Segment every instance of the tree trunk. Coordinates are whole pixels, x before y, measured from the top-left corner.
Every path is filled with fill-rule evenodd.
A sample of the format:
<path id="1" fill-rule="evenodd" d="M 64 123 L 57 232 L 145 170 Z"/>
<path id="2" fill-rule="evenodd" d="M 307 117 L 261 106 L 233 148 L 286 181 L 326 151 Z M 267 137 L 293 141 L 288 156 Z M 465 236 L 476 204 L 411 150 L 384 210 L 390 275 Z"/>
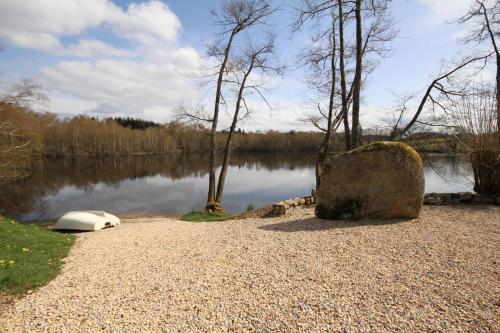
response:
<path id="1" fill-rule="evenodd" d="M 318 155 L 316 167 L 316 189 L 318 189 L 320 185 L 320 181 L 323 169 L 324 164 L 328 155 L 329 151 L 332 129 L 333 114 L 334 102 L 336 83 L 336 67 L 335 63 L 336 47 L 335 24 L 335 20 L 332 14 L 332 43 L 331 66 L 331 73 L 332 77 L 330 95 L 329 99 L 327 131 L 326 130 L 325 136 Z"/>
<path id="2" fill-rule="evenodd" d="M 316 185 L 316 191 L 319 187 L 321 182 L 321 178 L 323 171 L 323 167 L 326 160 L 326 155 L 325 153 L 326 149 L 325 149 L 327 137 L 326 138 L 326 134 L 321 145 L 316 161 L 315 169 Z"/>
<path id="3" fill-rule="evenodd" d="M 362 31 L 362 27 L 361 6 L 362 0 L 356 0 L 355 10 L 356 30 L 356 62 L 354 82 L 353 95 L 353 102 L 352 125 L 352 136 L 351 140 L 353 149 L 357 148 L 359 144 L 360 134 L 359 114 L 360 110 L 361 78 L 362 80 L 362 60 L 363 54 L 362 50 L 363 46 Z"/>
<path id="4" fill-rule="evenodd" d="M 207 202 L 206 209 L 208 211 L 219 210 L 215 201 L 215 172 L 216 156 L 215 158 L 216 150 L 215 143 L 220 103 L 222 84 L 224 72 L 226 67 L 235 32 L 233 32 L 230 37 L 224 52 L 224 58 L 219 71 L 217 83 L 214 110 L 212 121 L 212 125 L 210 134 L 209 149 L 209 185 Z"/>
<path id="5" fill-rule="evenodd" d="M 218 210 L 222 210 L 222 201 L 225 181 L 229 160 L 233 135 L 238 121 L 239 112 L 241 107 L 241 103 L 243 98 L 243 93 L 245 88 L 246 82 L 254 66 L 255 58 L 252 58 L 252 61 L 246 73 L 245 74 L 239 89 L 236 106 L 232 122 L 225 145 L 223 161 L 221 169 L 219 176 L 217 187 L 217 191 L 215 203 Z"/>
<path id="6" fill-rule="evenodd" d="M 491 40 L 492 47 L 496 55 L 496 63 L 497 67 L 496 78 L 496 100 L 497 122 L 497 129 L 499 137 L 500 135 L 500 52 L 495 38 L 495 34 L 499 34 L 492 29 L 490 21 L 487 10 L 484 3 L 477 1 L 480 5 L 480 6 L 483 11 L 484 18 L 486 27 L 485 27 Z"/>
<path id="7" fill-rule="evenodd" d="M 497 131 L 500 138 L 500 54 L 497 53 L 496 58 L 497 71 L 496 72 L 496 101 L 497 121 Z"/>
<path id="8" fill-rule="evenodd" d="M 344 33 L 343 10 L 343 0 L 338 0 L 339 22 L 339 53 L 341 85 L 342 108 L 345 138 L 345 146 L 347 151 L 351 149 L 351 143 L 349 123 L 348 110 L 349 110 L 348 105 L 347 92 L 345 72 L 345 56 L 344 47 L 345 49 L 344 40 Z"/>

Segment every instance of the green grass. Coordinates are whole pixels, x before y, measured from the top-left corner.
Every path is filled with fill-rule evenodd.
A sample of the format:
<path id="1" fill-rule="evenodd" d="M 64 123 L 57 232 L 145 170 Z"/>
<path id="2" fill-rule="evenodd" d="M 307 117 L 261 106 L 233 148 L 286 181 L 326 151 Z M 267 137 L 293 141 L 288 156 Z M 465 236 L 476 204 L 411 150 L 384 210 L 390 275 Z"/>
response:
<path id="1" fill-rule="evenodd" d="M 417 139 L 412 139 L 405 142 L 407 144 L 411 146 L 416 150 L 432 152 L 453 152 L 457 149 L 460 149 L 460 147 L 454 147 L 455 144 L 451 138 L 441 138 L 437 138 Z"/>
<path id="2" fill-rule="evenodd" d="M 66 257 L 75 240 L 75 236 L 54 232 L 46 228 L 46 225 L 32 225 L 20 224 L 10 219 L 4 219 L 0 217 L 0 292 L 15 294 L 25 293 L 26 291 L 40 287 L 44 285 L 58 274 L 60 270 L 62 258 Z"/>
<path id="3" fill-rule="evenodd" d="M 208 222 L 223 221 L 232 219 L 232 216 L 227 214 L 215 214 L 209 213 L 202 211 L 196 211 L 198 212 L 193 212 L 183 215 L 180 219 L 184 221 L 193 222 Z"/>

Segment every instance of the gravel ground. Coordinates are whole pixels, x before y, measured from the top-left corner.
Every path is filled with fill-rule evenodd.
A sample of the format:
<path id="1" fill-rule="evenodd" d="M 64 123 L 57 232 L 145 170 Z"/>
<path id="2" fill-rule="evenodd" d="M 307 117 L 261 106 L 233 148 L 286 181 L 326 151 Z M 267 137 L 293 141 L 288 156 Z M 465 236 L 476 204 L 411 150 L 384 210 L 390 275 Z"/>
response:
<path id="1" fill-rule="evenodd" d="M 0 315 L 4 311 L 14 302 L 15 296 L 3 293 L 0 292 Z"/>
<path id="2" fill-rule="evenodd" d="M 0 331 L 12 332 L 35 331 L 60 332 L 227 332 L 400 332 L 500 332 L 500 207 L 425 207 L 420 218 L 415 220 L 385 223 L 322 221 L 314 218 L 312 209 L 298 209 L 288 217 L 207 223 L 190 223 L 169 219 L 155 218 L 128 220 L 119 227 L 88 234 L 80 238 L 67 260 L 62 274 L 45 287 L 17 301 L 0 316 Z"/>

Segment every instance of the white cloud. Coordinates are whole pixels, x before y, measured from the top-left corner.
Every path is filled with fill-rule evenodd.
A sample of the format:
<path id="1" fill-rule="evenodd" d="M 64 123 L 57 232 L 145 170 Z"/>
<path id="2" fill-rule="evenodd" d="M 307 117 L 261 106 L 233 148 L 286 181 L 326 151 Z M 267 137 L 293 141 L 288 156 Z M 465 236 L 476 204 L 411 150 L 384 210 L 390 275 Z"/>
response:
<path id="1" fill-rule="evenodd" d="M 383 108 L 371 105 L 363 105 L 360 111 L 360 119 L 361 123 L 364 128 L 371 128 L 379 126 L 387 126 L 386 122 L 383 120 L 388 118 L 388 110 Z"/>
<path id="2" fill-rule="evenodd" d="M 163 120 L 170 118 L 172 108 L 185 101 L 196 99 L 198 95 L 191 80 L 179 74 L 178 69 L 171 63 L 159 64 L 126 60 L 100 60 L 95 62 L 81 61 L 63 61 L 53 67 L 43 68 L 41 71 L 45 79 L 44 85 L 57 91 L 88 101 L 94 101 L 98 107 L 88 111 L 110 114 L 116 114 L 147 117 L 148 119 Z"/>
<path id="3" fill-rule="evenodd" d="M 69 46 L 62 50 L 58 51 L 59 54 L 64 55 L 68 55 L 85 58 L 98 57 L 102 56 L 107 57 L 123 57 L 125 58 L 132 57 L 135 53 L 129 50 L 116 48 L 110 45 L 99 40 L 89 39 L 82 39 L 76 44 L 69 45 Z"/>
<path id="4" fill-rule="evenodd" d="M 201 58 L 193 48 L 178 45 L 181 22 L 165 3 L 155 0 L 130 4 L 125 10 L 109 0 L 40 0 L 34 1 L 2 0 L 0 4 L 0 37 L 18 47 L 36 49 L 62 58 L 57 64 L 40 69 L 42 84 L 47 89 L 52 100 L 51 111 L 67 115 L 80 113 L 134 116 L 157 120 L 165 120 L 171 118 L 171 110 L 182 102 L 199 98 L 195 82 L 186 75 L 196 73 Z M 97 39 L 88 33 L 95 32 L 107 36 L 106 40 Z M 72 36 L 70 44 L 65 41 Z M 86 59 L 76 61 L 74 57 Z M 109 39 L 111 33 L 116 39 Z M 120 46 L 114 45 L 120 39 Z"/>
<path id="5" fill-rule="evenodd" d="M 57 112 L 62 118 L 67 117 L 75 116 L 81 114 L 87 110 L 91 109 L 95 109 L 97 105 L 94 101 L 90 101 L 83 99 L 78 98 L 67 94 L 61 93 L 51 93 L 50 100 L 48 105 L 50 108 L 48 109 L 44 106 L 41 107 L 37 106 L 37 110 L 52 112 L 56 110 L 59 112 Z"/>
<path id="6" fill-rule="evenodd" d="M 165 4 L 159 1 L 153 1 L 139 4 L 131 4 L 128 8 L 127 12 L 114 12 L 114 15 L 110 16 L 108 20 L 114 30 L 116 35 L 139 41 L 144 44 L 152 44 L 157 42 L 170 43 L 175 42 L 181 25 L 179 20 L 175 14 L 171 12 Z"/>
<path id="7" fill-rule="evenodd" d="M 37 49 L 45 51 L 58 50 L 62 49 L 63 47 L 58 38 L 57 38 L 50 34 L 44 33 L 23 33 L 19 32 L 8 35 L 11 42 L 20 47 Z"/>
<path id="8" fill-rule="evenodd" d="M 255 100 L 248 103 L 251 110 L 251 116 L 240 122 L 238 126 L 245 130 L 258 131 L 276 130 L 283 131 L 297 130 L 310 131 L 315 130 L 313 126 L 301 120 L 305 116 L 307 111 L 298 104 L 284 100 L 277 101 L 272 104 L 272 109 L 270 109 L 264 102 Z M 221 123 L 228 127 L 231 119 L 225 113 L 221 118 Z"/>
<path id="9" fill-rule="evenodd" d="M 180 48 L 171 52 L 170 55 L 173 63 L 177 66 L 181 68 L 188 69 L 196 68 L 199 64 L 200 59 L 198 54 L 196 50 L 190 47 L 183 47 L 185 48 Z"/>
<path id="10" fill-rule="evenodd" d="M 426 18 L 427 23 L 432 25 L 443 24 L 454 21 L 455 20 L 464 14 L 471 4 L 471 0 L 419 0 L 417 1 L 429 9 L 431 15 Z"/>
<path id="11" fill-rule="evenodd" d="M 51 48 L 60 46 L 59 37 L 78 34 L 87 28 L 101 24 L 105 18 L 111 12 L 119 10 L 115 5 L 108 1 L 102 0 L 88 0 L 84 1 L 72 0 L 52 1 L 54 0 L 37 0 L 36 3 L 29 1 L 3 0 L 0 6 L 0 36 L 9 40 L 17 46 L 46 50 Z"/>
<path id="12" fill-rule="evenodd" d="M 117 38 L 130 40 L 141 44 L 152 45 L 171 44 L 176 42 L 181 25 L 179 19 L 162 1 L 154 0 L 137 4 L 130 4 L 126 11 L 122 9 L 109 0 L 39 0 L 35 2 L 12 0 L 3 0 L 0 5 L 0 38 L 5 38 L 18 47 L 37 49 L 58 54 L 70 54 L 86 57 L 97 55 L 89 52 L 96 51 L 98 56 L 105 52 L 109 52 L 109 56 L 121 55 L 117 50 L 101 41 L 99 46 L 86 40 L 80 41 L 80 45 L 75 47 L 71 50 L 65 50 L 60 38 L 67 36 L 78 36 L 87 30 L 96 27 L 109 28 Z"/>

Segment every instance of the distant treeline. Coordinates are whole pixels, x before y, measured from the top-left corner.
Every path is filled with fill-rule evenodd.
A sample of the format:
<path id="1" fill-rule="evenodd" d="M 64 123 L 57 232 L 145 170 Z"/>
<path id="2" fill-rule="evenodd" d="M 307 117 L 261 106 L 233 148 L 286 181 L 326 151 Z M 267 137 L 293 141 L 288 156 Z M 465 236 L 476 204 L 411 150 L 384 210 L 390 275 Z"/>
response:
<path id="1" fill-rule="evenodd" d="M 3 137 L 4 144 L 15 139 L 19 144 L 28 143 L 29 154 L 48 157 L 87 155 L 94 155 L 98 156 L 187 152 L 203 152 L 207 150 L 208 132 L 204 127 L 173 122 L 162 124 L 145 120 L 129 118 L 109 118 L 101 120 L 85 116 L 79 116 L 61 120 L 53 113 L 39 113 L 17 106 L 2 107 L 0 122 L 12 124 L 16 128 L 12 129 L 12 135 Z M 235 133 L 233 150 L 240 152 L 301 152 L 306 151 L 317 152 L 324 134 L 317 132 L 296 131 L 280 132 L 271 130 L 266 132 L 245 132 L 240 130 Z M 445 134 L 432 133 L 416 133 L 407 141 L 420 150 L 448 151 L 453 148 L 452 137 Z M 364 143 L 387 139 L 385 134 L 367 130 L 363 138 Z M 343 146 L 341 133 L 332 137 L 334 151 L 341 151 Z M 226 139 L 226 134 L 223 130 L 218 137 L 218 146 L 222 147 Z"/>
<path id="2" fill-rule="evenodd" d="M 52 113 L 37 113 L 21 106 L 0 104 L 0 184 L 2 176 L 6 179 L 21 178 L 29 173 L 31 163 L 37 158 L 48 158 L 82 156 L 108 156 L 189 152 L 206 152 L 208 147 L 208 130 L 200 126 L 187 125 L 176 122 L 164 124 L 129 118 L 111 118 L 100 120 L 85 116 L 79 116 L 62 120 Z M 324 135 L 318 132 L 293 131 L 285 132 L 272 131 L 262 132 L 245 132 L 240 130 L 235 133 L 233 152 L 317 152 Z M 436 133 L 419 133 L 412 136 L 408 142 L 420 150 L 435 151 L 448 151 L 456 149 L 452 136 Z M 386 134 L 366 130 L 362 138 L 364 143 L 387 139 Z M 343 133 L 332 135 L 332 146 L 335 153 L 343 150 Z M 217 147 L 223 147 L 226 139 L 226 133 L 222 132 L 217 137 Z"/>
<path id="3" fill-rule="evenodd" d="M 78 116 L 61 120 L 53 113 L 38 113 L 25 108 L 13 105 L 2 105 L 0 116 L 0 124 L 5 124 L 6 131 L 0 138 L 0 144 L 5 146 L 14 145 L 25 155 L 51 157 L 89 155 L 101 156 L 114 155 L 149 154 L 185 152 L 203 152 L 207 150 L 208 142 L 208 130 L 200 126 L 190 125 L 174 122 L 163 124 L 131 118 L 110 118 L 101 120 L 85 116 Z M 274 131 L 270 131 L 263 133 L 246 133 L 242 131 L 237 131 L 233 147 L 234 151 L 270 152 L 309 151 L 317 151 L 323 136 L 316 132 L 292 132 L 285 133 Z M 218 146 L 222 147 L 226 139 L 225 131 L 221 133 L 218 137 Z"/>

